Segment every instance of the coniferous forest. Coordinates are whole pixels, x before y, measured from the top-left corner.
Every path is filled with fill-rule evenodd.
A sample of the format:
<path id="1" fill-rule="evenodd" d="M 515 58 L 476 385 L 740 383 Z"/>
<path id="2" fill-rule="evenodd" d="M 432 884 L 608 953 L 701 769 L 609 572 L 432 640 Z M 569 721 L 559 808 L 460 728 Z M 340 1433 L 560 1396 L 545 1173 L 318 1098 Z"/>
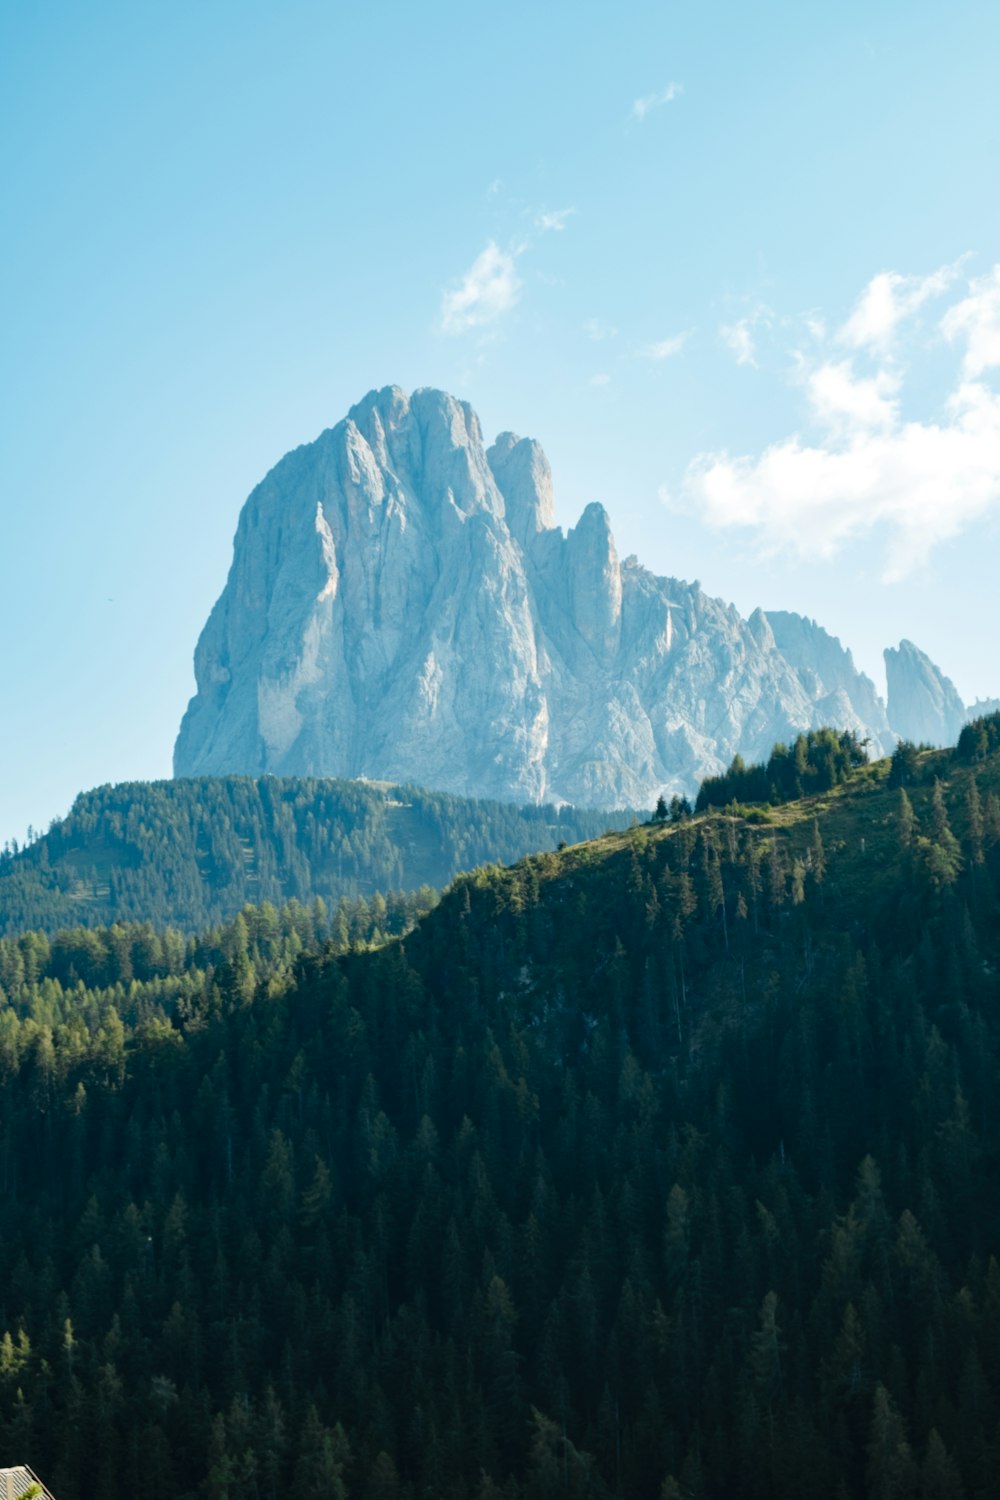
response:
<path id="1" fill-rule="evenodd" d="M 183 779 L 99 787 L 78 797 L 69 813 L 21 850 L 9 845 L 0 853 L 0 934 L 143 921 L 196 933 L 231 918 L 247 903 L 370 898 L 374 893 L 444 886 L 460 871 L 488 862 L 511 863 L 525 854 L 593 837 L 636 820 L 632 811 L 605 812 L 547 805 L 523 807 L 420 789 L 354 781 L 266 776 Z"/>
<path id="2" fill-rule="evenodd" d="M 0 1162 L 6 1211 L 0 1245 L 0 1444 L 42 1474 L 59 1500 L 201 1497 L 514 1500 L 555 1496 L 784 1500 L 970 1500 L 1000 1494 L 1000 751 L 988 720 L 954 752 L 900 751 L 893 763 L 856 764 L 806 798 L 770 806 L 762 820 L 725 807 L 462 875 L 431 912 L 420 901 L 258 904 L 198 938 L 144 924 L 7 937 L 0 945 Z"/>

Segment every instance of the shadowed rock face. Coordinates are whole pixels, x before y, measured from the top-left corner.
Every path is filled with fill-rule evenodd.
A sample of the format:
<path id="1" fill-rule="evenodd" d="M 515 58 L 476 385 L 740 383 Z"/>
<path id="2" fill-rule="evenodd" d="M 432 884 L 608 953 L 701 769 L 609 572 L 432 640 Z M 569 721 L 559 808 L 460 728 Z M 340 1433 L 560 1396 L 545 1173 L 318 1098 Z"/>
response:
<path id="1" fill-rule="evenodd" d="M 439 391 L 390 388 L 370 393 L 341 423 L 283 459 L 251 494 L 240 516 L 229 578 L 194 653 L 197 691 L 183 719 L 175 751 L 175 774 L 272 773 L 371 777 L 520 800 L 569 800 L 581 805 L 647 804 L 660 792 L 693 791 L 702 776 L 722 770 L 736 752 L 757 759 L 799 729 L 831 722 L 870 734 L 879 749 L 891 741 L 880 700 L 836 641 L 800 617 L 755 614 L 749 622 L 693 584 L 655 577 L 632 559 L 620 563 L 603 506 L 590 504 L 568 536 L 554 526 L 550 467 L 537 444 L 505 432 L 487 452 L 472 408 Z"/>
<path id="2" fill-rule="evenodd" d="M 887 677 L 889 722 L 899 738 L 937 746 L 954 745 L 968 715 L 961 698 L 953 684 L 926 655 L 910 641 L 902 640 L 898 649 L 887 648 L 884 653 Z"/>

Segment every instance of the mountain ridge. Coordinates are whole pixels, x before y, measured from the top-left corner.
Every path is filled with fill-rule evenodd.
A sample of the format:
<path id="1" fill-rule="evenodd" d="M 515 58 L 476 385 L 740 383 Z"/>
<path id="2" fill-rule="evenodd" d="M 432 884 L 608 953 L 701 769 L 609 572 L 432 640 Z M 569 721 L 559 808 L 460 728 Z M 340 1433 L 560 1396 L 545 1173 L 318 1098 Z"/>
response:
<path id="1" fill-rule="evenodd" d="M 460 870 L 487 863 L 503 862 L 628 824 L 635 817 L 631 810 L 597 811 L 463 799 L 414 787 L 333 780 L 235 777 L 127 783 L 80 793 L 68 815 L 19 852 L 0 854 L 0 934 L 148 920 L 190 933 L 233 917 L 246 903 L 333 902 L 446 886 Z"/>
<path id="2" fill-rule="evenodd" d="M 488 449 L 472 407 L 438 390 L 371 391 L 344 420 L 278 461 L 241 509 L 230 575 L 199 640 L 195 655 L 197 690 L 183 718 L 175 750 L 175 774 L 285 774 L 367 776 L 513 800 L 568 802 L 581 806 L 642 805 L 661 793 L 693 793 L 703 775 L 722 771 L 735 754 L 764 758 L 774 742 L 825 723 L 859 732 L 881 754 L 895 742 L 893 716 L 840 642 L 801 616 L 758 610 L 745 621 L 733 607 L 683 580 L 657 577 L 633 558 L 619 560 L 606 510 L 594 500 L 567 533 L 553 525 L 552 472 L 538 443 L 506 431 Z"/>

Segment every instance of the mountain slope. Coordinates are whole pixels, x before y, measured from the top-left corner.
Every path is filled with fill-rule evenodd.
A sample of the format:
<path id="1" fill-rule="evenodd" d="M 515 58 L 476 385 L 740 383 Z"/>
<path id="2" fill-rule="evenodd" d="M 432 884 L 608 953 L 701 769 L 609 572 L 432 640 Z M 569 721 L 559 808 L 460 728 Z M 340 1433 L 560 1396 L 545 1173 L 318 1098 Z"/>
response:
<path id="1" fill-rule="evenodd" d="M 472 408 L 436 390 L 406 394 L 392 387 L 370 394 L 338 425 L 284 458 L 248 498 L 238 522 L 231 573 L 194 653 L 198 689 L 183 719 L 175 750 L 176 774 L 359 775 L 440 787 L 455 793 L 592 806 L 649 805 L 660 791 L 693 794 L 702 775 L 721 771 L 735 753 L 765 758 L 775 741 L 829 721 L 863 731 L 877 751 L 892 748 L 883 708 L 838 642 L 812 636 L 809 662 L 786 660 L 762 611 L 748 620 L 692 583 L 655 577 L 632 558 L 619 561 L 604 508 L 591 503 L 567 535 L 553 525 L 551 473 L 539 445 L 504 432 L 488 450 Z"/>
<path id="2" fill-rule="evenodd" d="M 8 1336 L 0 1342 L 0 1426 L 65 1498 L 289 1492 L 304 1496 L 546 1500 L 550 1495 L 845 1500 L 904 1494 L 958 1500 L 992 1492 L 1000 1458 L 1000 1211 L 995 1192 L 1000 1126 L 994 1095 L 1000 1053 L 1000 722 L 964 737 L 965 751 L 901 755 L 756 825 L 718 813 L 662 830 L 643 827 L 463 878 L 405 941 L 373 953 L 300 957 L 295 971 L 267 966 L 267 919 L 237 919 L 215 952 L 160 958 L 164 979 L 77 990 L 63 958 L 28 939 L 1 942 L 0 1144 L 10 1211 L 0 1250 Z"/>
<path id="3" fill-rule="evenodd" d="M 0 934 L 135 921 L 175 926 L 188 934 L 232 917 L 246 903 L 328 900 L 446 885 L 460 870 L 491 862 L 511 862 L 522 855 L 588 837 L 632 820 L 631 812 L 605 813 L 460 799 L 411 787 L 387 787 L 355 782 L 267 777 L 181 780 L 102 787 L 79 796 L 69 815 L 17 856 L 0 856 Z"/>

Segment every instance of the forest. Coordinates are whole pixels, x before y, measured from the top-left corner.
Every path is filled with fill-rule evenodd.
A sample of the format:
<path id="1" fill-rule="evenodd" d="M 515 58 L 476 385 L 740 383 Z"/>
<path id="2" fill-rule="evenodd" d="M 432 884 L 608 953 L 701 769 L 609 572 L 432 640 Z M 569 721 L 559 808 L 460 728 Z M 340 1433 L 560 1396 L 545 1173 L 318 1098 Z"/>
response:
<path id="1" fill-rule="evenodd" d="M 997 1494 L 1000 1471 L 1000 1123 L 1000 751 L 989 747 L 993 728 L 958 751 L 914 751 L 902 785 L 890 762 L 868 763 L 811 797 L 770 806 L 766 824 L 717 807 L 668 825 L 644 825 L 458 877 L 437 906 L 303 902 L 250 906 L 200 939 L 145 924 L 9 937 L 0 945 L 0 1163 L 7 1211 L 0 1246 L 0 1442 L 9 1462 L 29 1462 L 61 1500 L 330 1497 L 354 1500 L 609 1500 L 771 1500 L 972 1500 Z"/>
<path id="2" fill-rule="evenodd" d="M 0 934 L 144 921 L 192 934 L 230 919 L 246 904 L 339 899 L 445 885 L 460 871 L 491 862 L 508 864 L 529 853 L 587 839 L 636 820 L 632 811 L 605 812 L 546 805 L 526 807 L 359 781 L 266 777 L 193 778 L 103 786 L 78 797 L 68 816 L 32 838 L 23 850 L 9 844 L 0 854 Z"/>
<path id="3" fill-rule="evenodd" d="M 868 759 L 866 748 L 853 732 L 824 728 L 799 734 L 791 746 L 776 744 L 768 761 L 747 766 L 740 755 L 735 756 L 728 770 L 721 775 L 707 777 L 702 782 L 695 805 L 699 813 L 710 807 L 725 807 L 731 804 L 780 803 L 828 790 L 844 781 Z"/>

